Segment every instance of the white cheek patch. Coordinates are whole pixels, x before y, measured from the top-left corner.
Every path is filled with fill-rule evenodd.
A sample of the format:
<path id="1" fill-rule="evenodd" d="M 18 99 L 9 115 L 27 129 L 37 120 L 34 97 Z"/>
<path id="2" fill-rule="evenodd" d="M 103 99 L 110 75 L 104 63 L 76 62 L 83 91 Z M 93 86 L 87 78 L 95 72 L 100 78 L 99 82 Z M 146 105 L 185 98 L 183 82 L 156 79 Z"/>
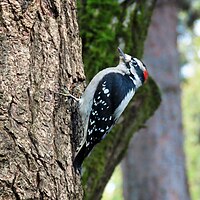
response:
<path id="1" fill-rule="evenodd" d="M 134 67 L 132 67 L 131 66 L 130 71 L 133 75 L 136 75 L 136 71 Z"/>
<path id="2" fill-rule="evenodd" d="M 134 75 L 135 79 L 136 80 L 132 80 L 133 82 L 136 86 L 137 89 L 141 84 L 142 86 L 142 83 L 134 67 L 131 67 L 130 70 L 130 72 Z"/>

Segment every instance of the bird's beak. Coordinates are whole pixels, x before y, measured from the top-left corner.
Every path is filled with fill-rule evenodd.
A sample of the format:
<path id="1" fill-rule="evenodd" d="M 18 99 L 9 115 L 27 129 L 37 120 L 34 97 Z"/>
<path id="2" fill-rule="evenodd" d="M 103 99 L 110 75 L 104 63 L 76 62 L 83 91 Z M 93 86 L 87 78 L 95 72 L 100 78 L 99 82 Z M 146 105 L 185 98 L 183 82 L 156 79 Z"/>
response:
<path id="1" fill-rule="evenodd" d="M 126 60 L 124 52 L 118 47 L 118 51 L 120 56 L 125 63 L 126 61 Z"/>

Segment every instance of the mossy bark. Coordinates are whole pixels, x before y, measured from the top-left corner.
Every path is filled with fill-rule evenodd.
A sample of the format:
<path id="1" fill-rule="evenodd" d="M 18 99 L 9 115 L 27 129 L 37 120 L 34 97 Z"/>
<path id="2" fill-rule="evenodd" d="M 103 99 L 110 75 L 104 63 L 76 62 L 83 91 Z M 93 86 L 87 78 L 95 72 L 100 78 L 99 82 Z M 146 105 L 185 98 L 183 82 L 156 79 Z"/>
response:
<path id="1" fill-rule="evenodd" d="M 72 165 L 73 150 L 72 123 L 72 111 L 70 103 L 66 104 L 63 97 L 55 93 L 60 92 L 60 87 L 65 85 L 70 89 L 76 86 L 80 85 L 80 91 L 84 88 L 82 82 L 84 78 L 81 51 L 81 44 L 76 16 L 76 10 L 75 2 L 71 0 L 62 1 L 58 0 L 40 1 L 32 1 L 2 0 L 0 4 L 0 100 L 0 199 L 82 199 L 82 188 L 79 178 L 74 172 Z"/>
<path id="2" fill-rule="evenodd" d="M 90 79 L 98 71 L 108 66 L 117 65 L 118 59 L 117 52 L 114 51 L 120 43 L 124 44 L 124 52 L 139 58 L 142 57 L 144 43 L 151 17 L 152 12 L 155 4 L 155 0 L 147 1 L 125 1 L 120 4 L 113 3 L 108 3 L 108 1 L 103 1 L 99 4 L 89 0 L 81 4 L 79 17 L 79 21 L 81 29 L 81 35 L 83 39 L 83 45 L 85 66 L 87 78 Z M 115 126 L 112 132 L 108 134 L 104 140 L 94 148 L 91 154 L 85 161 L 83 165 L 83 174 L 82 181 L 85 192 L 85 199 L 90 200 L 97 200 L 101 198 L 104 188 L 110 177 L 116 165 L 120 162 L 126 151 L 130 140 L 135 132 L 142 127 L 144 123 L 154 112 L 160 103 L 161 100 L 159 90 L 155 82 L 150 77 L 148 81 L 143 87 L 139 89 L 128 107 L 124 112 L 119 124 Z M 84 20 L 86 20 L 88 24 L 93 24 L 94 29 L 92 30 L 88 27 Z M 105 24 L 103 19 L 106 15 L 107 19 Z M 96 12 L 91 12 L 91 10 L 96 10 Z M 112 38 L 108 37 L 112 34 Z M 106 32 L 108 35 L 104 36 Z M 104 8 L 108 5 L 107 9 Z"/>
<path id="3" fill-rule="evenodd" d="M 154 81 L 150 78 L 145 86 L 139 90 L 125 111 L 121 119 L 119 124 L 117 124 L 113 131 L 107 135 L 103 142 L 96 146 L 89 157 L 85 161 L 83 171 L 83 184 L 85 191 L 85 199 L 101 199 L 102 194 L 104 189 L 116 166 L 122 159 L 128 147 L 129 142 L 133 135 L 136 131 L 143 127 L 144 123 L 154 112 L 157 108 L 160 102 L 160 95 L 159 90 L 157 86 Z"/>

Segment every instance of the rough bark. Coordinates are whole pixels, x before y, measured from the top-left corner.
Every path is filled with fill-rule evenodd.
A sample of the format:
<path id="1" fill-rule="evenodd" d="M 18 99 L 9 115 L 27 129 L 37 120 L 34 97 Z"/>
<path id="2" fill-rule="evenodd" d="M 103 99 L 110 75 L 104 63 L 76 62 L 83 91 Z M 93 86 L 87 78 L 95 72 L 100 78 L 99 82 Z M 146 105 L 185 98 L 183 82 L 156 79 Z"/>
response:
<path id="1" fill-rule="evenodd" d="M 71 0 L 62 1 L 58 0 L 54 1 L 4 0 L 0 2 L 0 115 L 0 199 L 82 199 L 82 191 L 79 177 L 76 176 L 72 167 L 72 162 L 74 147 L 72 146 L 73 140 L 72 130 L 73 126 L 72 121 L 72 114 L 71 101 L 65 103 L 64 98 L 53 92 L 59 92 L 60 87 L 65 84 L 69 89 L 76 88 L 76 94 L 80 93 L 77 88 L 83 89 L 82 82 L 84 78 L 81 54 L 81 44 L 78 27 L 76 19 L 76 13 L 75 2 Z"/>
<path id="2" fill-rule="evenodd" d="M 136 134 L 131 142 L 127 155 L 122 163 L 124 181 L 124 199 L 129 200 L 180 200 L 186 200 L 190 199 L 188 189 L 185 168 L 185 159 L 183 149 L 182 118 L 181 113 L 180 84 L 177 47 L 176 43 L 177 9 L 177 5 L 172 2 L 165 2 L 165 4 L 161 4 L 155 9 L 149 31 L 145 47 L 144 56 L 149 69 L 151 75 L 157 82 L 161 89 L 162 95 L 162 101 L 161 105 L 152 118 L 147 122 L 147 128 L 140 131 Z"/>

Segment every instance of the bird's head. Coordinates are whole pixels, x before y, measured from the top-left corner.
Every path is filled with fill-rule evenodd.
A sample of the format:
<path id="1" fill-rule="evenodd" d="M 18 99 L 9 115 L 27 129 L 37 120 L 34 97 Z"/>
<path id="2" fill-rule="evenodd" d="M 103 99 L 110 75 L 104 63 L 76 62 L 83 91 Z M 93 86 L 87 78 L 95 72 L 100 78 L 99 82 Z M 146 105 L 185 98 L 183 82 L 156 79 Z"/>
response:
<path id="1" fill-rule="evenodd" d="M 148 77 L 148 72 L 144 63 L 138 59 L 130 56 L 131 55 L 125 54 L 124 53 L 118 46 L 119 55 L 120 59 L 120 64 L 126 65 L 124 66 L 127 68 L 130 75 L 134 75 L 132 76 L 136 78 L 135 79 L 139 78 L 141 82 L 142 85 L 147 79 Z"/>

